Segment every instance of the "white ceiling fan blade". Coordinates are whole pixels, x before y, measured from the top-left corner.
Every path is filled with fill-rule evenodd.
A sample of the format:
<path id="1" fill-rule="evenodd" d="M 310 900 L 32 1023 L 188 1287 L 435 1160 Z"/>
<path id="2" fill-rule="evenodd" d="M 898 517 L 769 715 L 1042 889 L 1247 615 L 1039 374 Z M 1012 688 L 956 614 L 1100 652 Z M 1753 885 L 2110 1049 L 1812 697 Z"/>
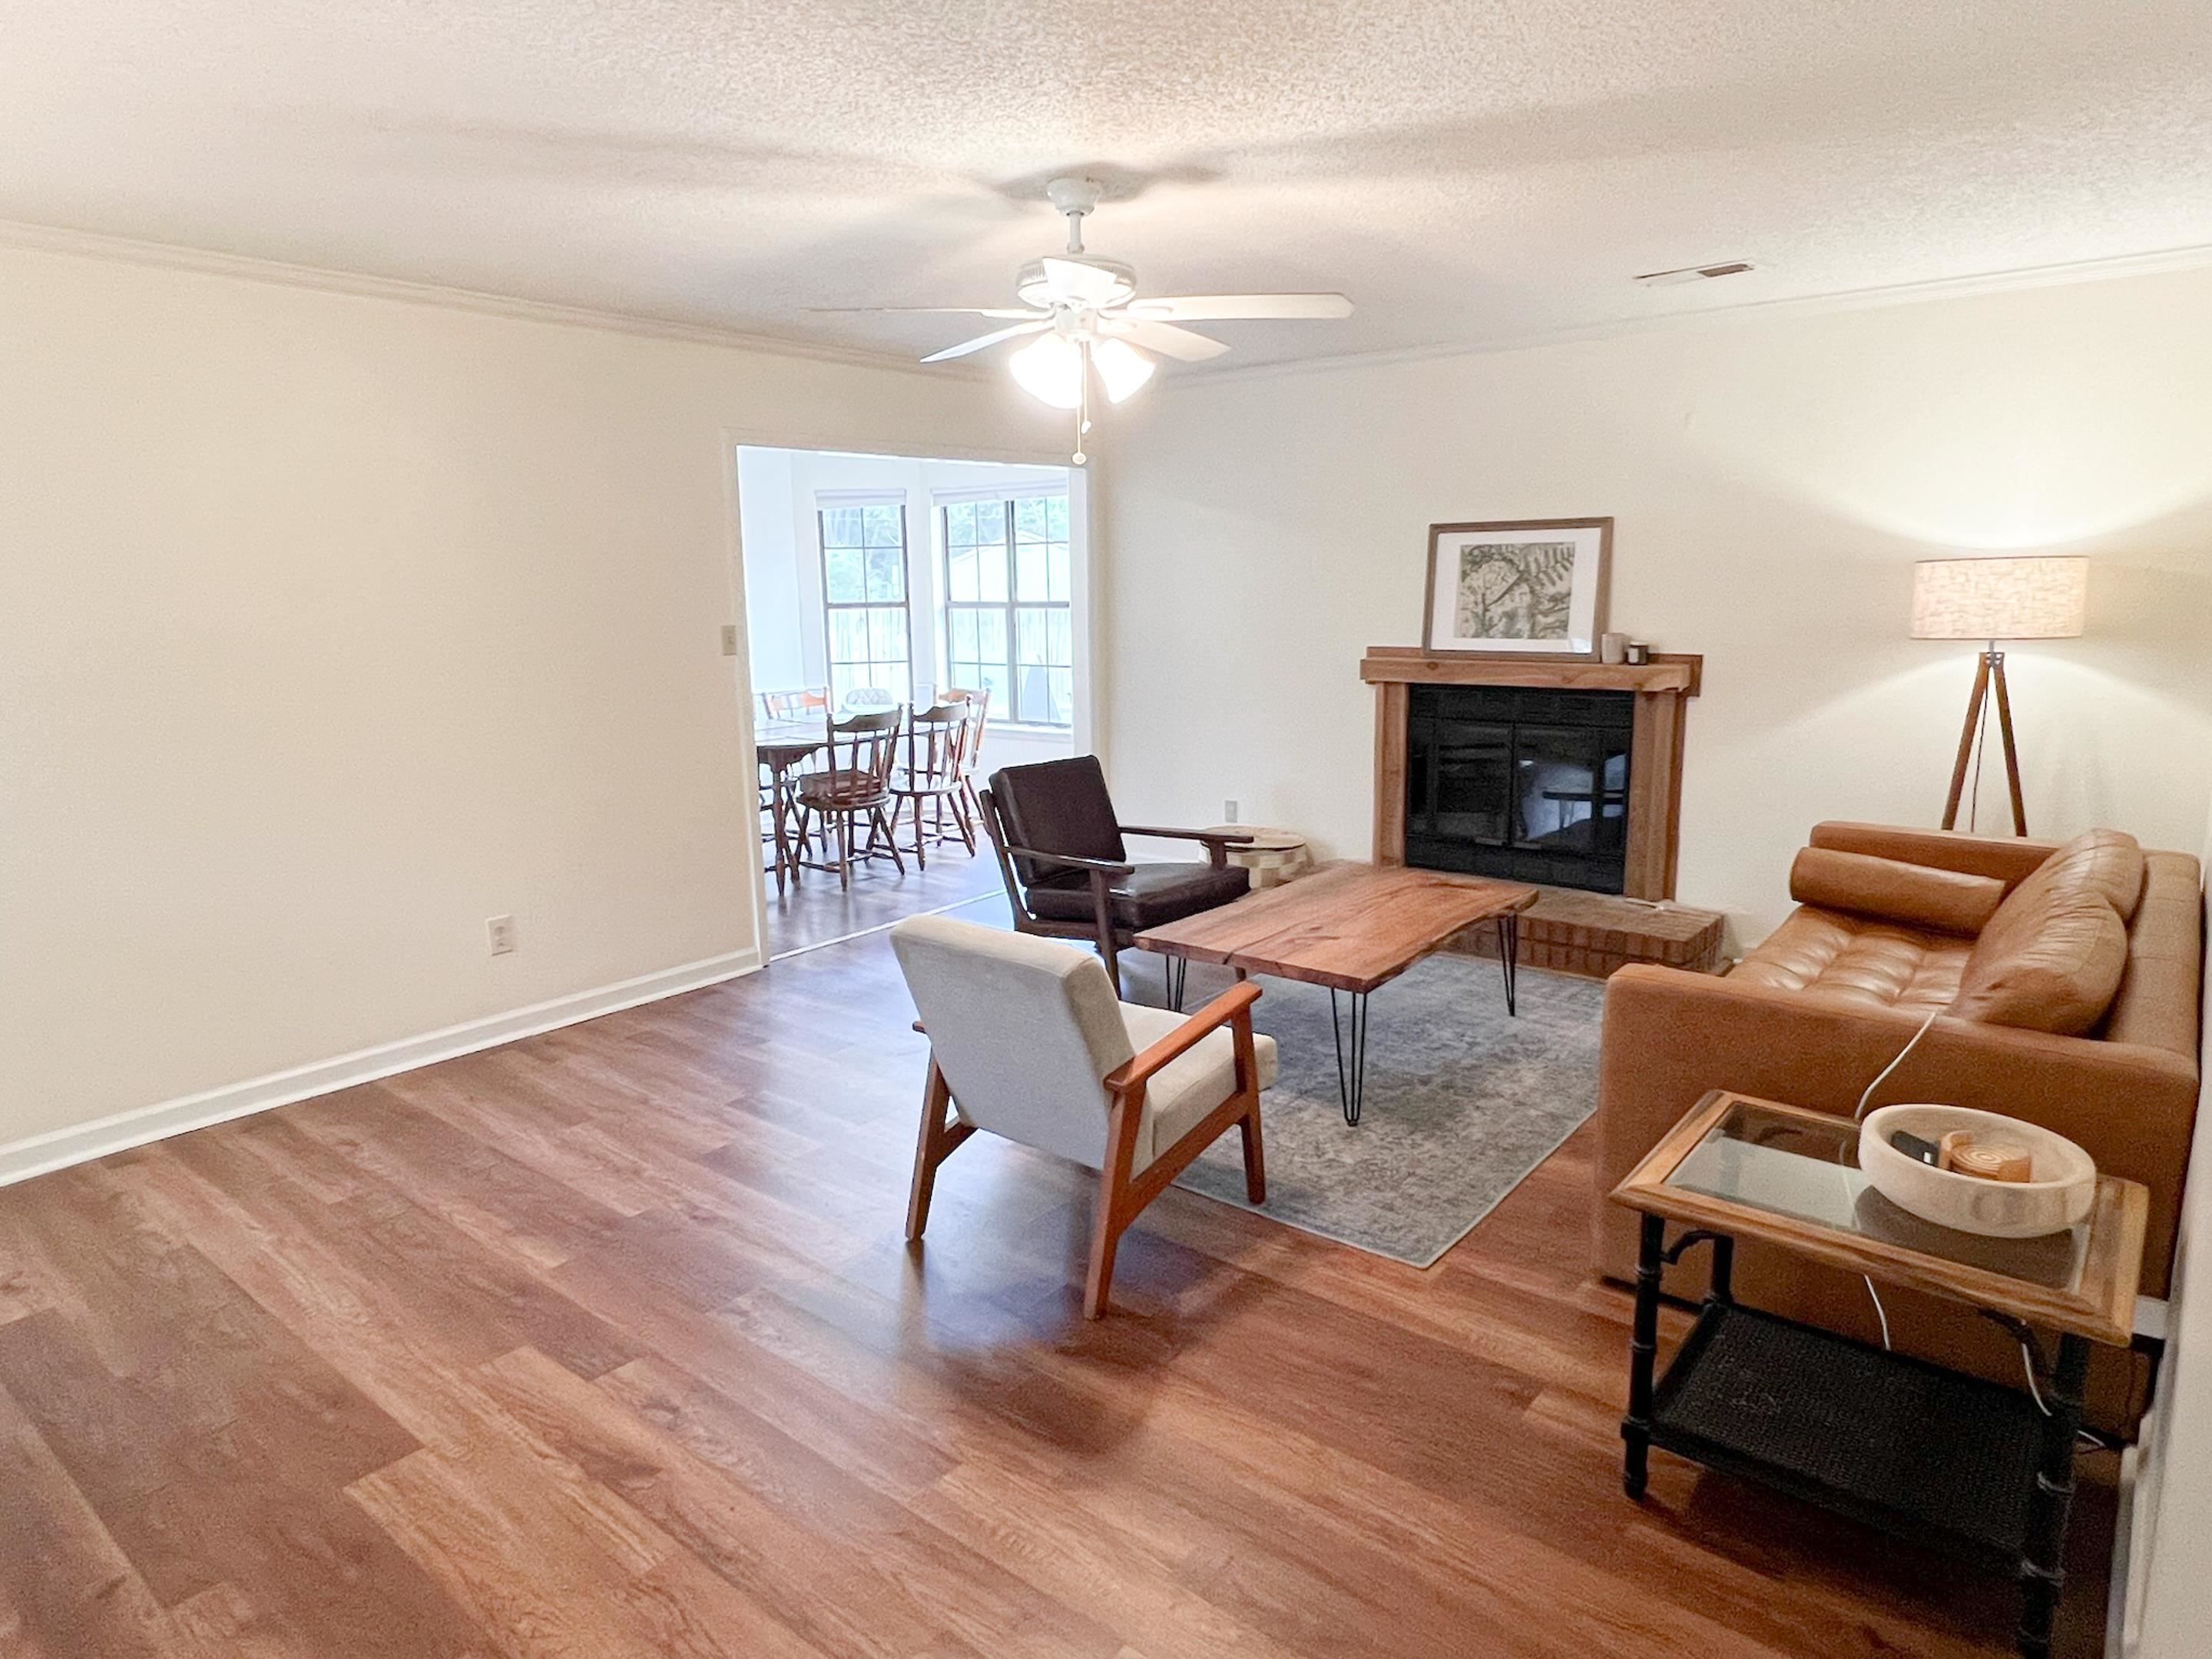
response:
<path id="1" fill-rule="evenodd" d="M 1040 262 L 1054 297 L 1077 305 L 1102 305 L 1128 291 L 1128 287 L 1111 272 L 1079 261 L 1047 256 Z"/>
<path id="2" fill-rule="evenodd" d="M 1201 362 L 1221 355 L 1231 349 L 1225 343 L 1169 323 L 1123 316 L 1103 318 L 1098 325 L 1101 331 L 1163 356 L 1186 362 Z"/>
<path id="3" fill-rule="evenodd" d="M 923 357 L 920 361 L 924 363 L 933 363 L 961 357 L 1013 337 L 1044 331 L 1054 325 L 1050 319 L 1020 324 L 987 333 Z"/>
<path id="4" fill-rule="evenodd" d="M 810 313 L 822 314 L 945 314 L 971 315 L 996 319 L 1036 319 L 1043 314 L 1033 309 L 1024 307 L 811 307 L 805 308 Z"/>
<path id="5" fill-rule="evenodd" d="M 1164 321 L 1249 319 L 1340 319 L 1352 315 L 1352 304 L 1344 295 L 1332 294 L 1273 294 L 1167 297 L 1132 300 L 1122 309 L 1132 318 Z"/>

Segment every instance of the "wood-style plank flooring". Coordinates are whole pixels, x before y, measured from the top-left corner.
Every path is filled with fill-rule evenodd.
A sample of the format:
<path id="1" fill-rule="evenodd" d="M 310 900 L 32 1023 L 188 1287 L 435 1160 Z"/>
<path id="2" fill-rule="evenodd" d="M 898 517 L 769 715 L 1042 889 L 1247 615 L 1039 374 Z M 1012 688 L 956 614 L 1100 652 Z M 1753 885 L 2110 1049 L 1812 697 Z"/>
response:
<path id="1" fill-rule="evenodd" d="M 899 826 L 900 845 L 907 866 L 902 873 L 887 861 L 873 860 L 857 866 L 848 887 L 842 887 L 835 872 L 807 869 L 779 895 L 771 878 L 768 887 L 766 939 L 771 957 L 884 927 L 905 916 L 995 895 L 1000 902 L 962 914 L 975 914 L 988 908 L 991 916 L 1004 921 L 1004 884 L 987 843 L 972 857 L 958 842 L 926 847 L 927 864 L 918 867 L 911 852 L 911 823 L 903 819 Z"/>
<path id="2" fill-rule="evenodd" d="M 0 1191 L 0 1653 L 49 1659 L 612 1656 L 921 1659 L 1335 1659 L 1343 1656 L 1995 1656 L 2008 1651 L 2010 1589 L 1659 1455 L 1644 1507 L 1618 1487 L 1626 1298 L 1584 1276 L 1588 1140 L 1573 1139 L 1434 1270 L 1418 1273 L 1172 1190 L 1128 1234 L 1106 1321 L 1079 1318 L 1088 1187 L 1072 1168 L 979 1136 L 946 1164 L 925 1251 L 911 1258 L 899 1237 L 923 1053 L 880 934 L 798 956 L 756 977 L 114 1157 Z M 2094 1653 L 2109 1519 L 2087 1504 L 2063 1651 Z"/>

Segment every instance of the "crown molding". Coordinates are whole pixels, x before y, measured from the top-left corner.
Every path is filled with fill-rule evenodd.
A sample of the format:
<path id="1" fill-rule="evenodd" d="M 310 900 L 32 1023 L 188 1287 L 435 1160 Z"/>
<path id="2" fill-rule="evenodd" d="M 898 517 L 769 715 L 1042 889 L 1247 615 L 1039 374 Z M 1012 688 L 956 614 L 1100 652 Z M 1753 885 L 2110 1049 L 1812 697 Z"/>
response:
<path id="1" fill-rule="evenodd" d="M 983 379 L 983 370 L 966 364 L 924 366 L 909 356 L 890 351 L 826 344 L 641 313 L 550 302 L 503 294 L 20 221 L 0 219 L 0 247 L 135 264 L 296 288 L 643 337 L 941 378 Z"/>
<path id="2" fill-rule="evenodd" d="M 823 343 L 644 313 L 564 304 L 508 295 L 27 222 L 0 219 L 0 246 L 117 261 L 552 325 L 943 379 L 988 380 L 984 368 L 963 362 L 924 365 L 898 352 Z M 1680 310 L 1495 337 L 1241 365 L 1180 368 L 1158 377 L 1156 386 L 1171 392 L 1237 381 L 1488 355 L 1625 337 L 1660 330 L 1778 315 L 1822 314 L 2202 268 L 2212 264 L 2212 243 L 2136 254 Z"/>
<path id="3" fill-rule="evenodd" d="M 1489 355 L 1613 338 L 1689 325 L 1717 324 L 1778 315 L 1823 314 L 2212 267 L 2212 243 L 2148 252 L 1972 275 L 1685 309 L 1507 336 L 1226 367 L 1208 367 L 1158 376 L 1158 385 L 1173 391 L 1194 389 L 1233 381 Z"/>

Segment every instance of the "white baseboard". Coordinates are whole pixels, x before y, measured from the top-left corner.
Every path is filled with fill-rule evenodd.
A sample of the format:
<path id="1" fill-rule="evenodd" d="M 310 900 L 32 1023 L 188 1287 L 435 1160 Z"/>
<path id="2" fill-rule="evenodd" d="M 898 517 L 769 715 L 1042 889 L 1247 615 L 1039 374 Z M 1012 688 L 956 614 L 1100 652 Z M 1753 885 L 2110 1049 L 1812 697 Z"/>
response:
<path id="1" fill-rule="evenodd" d="M 130 1110 L 0 1146 L 0 1186 L 158 1139 L 368 1082 L 757 971 L 763 963 L 757 948 L 705 959 L 228 1085 Z"/>

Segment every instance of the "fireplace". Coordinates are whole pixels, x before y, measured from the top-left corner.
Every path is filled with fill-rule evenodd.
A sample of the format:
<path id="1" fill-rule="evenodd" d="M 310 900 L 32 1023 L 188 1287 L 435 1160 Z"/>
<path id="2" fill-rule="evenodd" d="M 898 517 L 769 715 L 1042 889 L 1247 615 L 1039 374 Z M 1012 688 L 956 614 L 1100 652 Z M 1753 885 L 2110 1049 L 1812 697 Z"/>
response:
<path id="1" fill-rule="evenodd" d="M 1408 688 L 1403 858 L 1407 865 L 1615 894 L 1625 890 L 1635 695 L 1626 690 L 1423 684 Z"/>
<path id="2" fill-rule="evenodd" d="M 1376 693 L 1373 857 L 1379 865 L 1411 864 L 1646 900 L 1673 899 L 1678 848 L 1681 772 L 1687 703 L 1700 690 L 1702 657 L 1659 653 L 1644 664 L 1608 665 L 1584 659 L 1429 651 L 1420 647 L 1370 647 L 1359 672 Z"/>

